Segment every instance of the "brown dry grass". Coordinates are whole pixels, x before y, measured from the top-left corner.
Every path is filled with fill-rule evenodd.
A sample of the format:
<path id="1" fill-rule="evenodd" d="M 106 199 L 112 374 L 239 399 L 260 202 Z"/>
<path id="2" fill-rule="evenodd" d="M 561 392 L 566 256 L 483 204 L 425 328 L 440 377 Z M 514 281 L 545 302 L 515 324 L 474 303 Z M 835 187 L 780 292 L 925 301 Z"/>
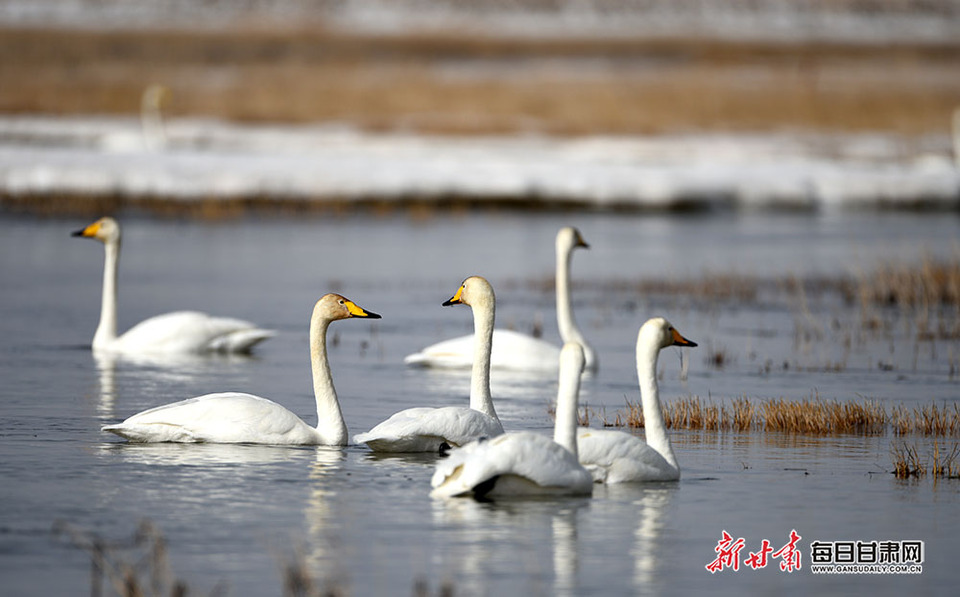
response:
<path id="1" fill-rule="evenodd" d="M 921 405 L 908 410 L 902 405 L 895 406 L 891 412 L 891 425 L 895 434 L 900 435 L 918 434 L 928 436 L 953 436 L 960 435 L 960 405 L 953 404 L 952 408 L 945 406 L 938 406 L 934 403 L 929 405 Z"/>
<path id="2" fill-rule="evenodd" d="M 374 130 L 416 130 L 441 133 L 542 132 L 558 134 L 605 133 L 648 133 L 697 130 L 760 130 L 789 127 L 835 130 L 886 130 L 913 134 L 947 130 L 951 111 L 960 103 L 960 80 L 954 75 L 960 62 L 960 45 L 924 46 L 747 43 L 686 39 L 664 40 L 548 40 L 476 38 L 454 34 L 384 37 L 340 34 L 326 31 L 246 30 L 216 32 L 8 30 L 0 31 L 0 113 L 136 113 L 142 89 L 154 82 L 163 83 L 174 92 L 170 110 L 174 115 L 209 116 L 244 121 L 343 122 Z"/>
<path id="3" fill-rule="evenodd" d="M 157 595 L 184 596 L 188 594 L 188 585 L 171 572 L 165 538 L 156 526 L 148 520 L 143 520 L 129 539 L 109 540 L 95 532 L 85 530 L 63 521 L 56 521 L 53 526 L 54 536 L 65 540 L 88 553 L 91 558 L 91 580 L 90 595 L 101 596 L 105 580 L 115 594 L 127 597 L 137 597 L 145 595 Z"/>
<path id="4" fill-rule="evenodd" d="M 165 537 L 156 525 L 145 519 L 129 539 L 110 540 L 93 531 L 86 530 L 64 521 L 55 521 L 52 531 L 54 536 L 89 554 L 91 559 L 91 576 L 90 595 L 97 596 L 104 594 L 104 583 L 113 590 L 106 593 L 129 597 L 158 596 L 183 597 L 194 593 L 186 582 L 172 572 Z M 284 597 L 336 597 L 350 594 L 346 587 L 336 582 L 321 583 L 310 571 L 302 554 L 295 550 L 291 554 L 280 556 L 282 587 Z M 415 579 L 411 594 L 416 597 L 453 596 L 456 588 L 448 581 L 439 583 L 434 594 L 426 577 Z M 220 582 L 209 595 L 227 595 L 225 583 Z"/>
<path id="5" fill-rule="evenodd" d="M 916 434 L 939 437 L 960 437 L 960 406 L 939 407 L 935 404 L 918 406 L 910 411 L 900 404 L 889 409 L 878 401 L 867 399 L 844 401 L 822 399 L 818 396 L 800 400 L 780 398 L 768 399 L 749 399 L 745 397 L 734 399 L 729 409 L 723 402 L 703 401 L 697 396 L 679 399 L 662 405 L 664 421 L 668 429 L 751 432 L 756 431 L 819 435 L 835 434 L 880 435 L 890 430 L 898 436 Z M 604 418 L 603 425 L 639 428 L 645 426 L 641 404 L 627 401 L 625 410 L 616 412 L 612 421 Z"/>
<path id="6" fill-rule="evenodd" d="M 891 457 L 894 468 L 893 474 L 900 479 L 916 478 L 925 476 L 929 473 L 936 479 L 944 478 L 953 479 L 960 478 L 960 469 L 955 462 L 960 454 L 960 445 L 955 444 L 947 451 L 942 450 L 939 442 L 935 441 L 931 451 L 926 458 L 922 457 L 917 446 L 904 443 L 895 444 L 891 445 Z"/>
<path id="7" fill-rule="evenodd" d="M 908 265 L 900 264 L 888 264 L 880 267 L 868 276 L 862 277 L 856 289 L 862 304 L 869 305 L 873 304 L 927 309 L 939 305 L 954 305 L 960 308 L 960 258 L 949 261 L 938 261 L 926 256 L 919 264 Z"/>

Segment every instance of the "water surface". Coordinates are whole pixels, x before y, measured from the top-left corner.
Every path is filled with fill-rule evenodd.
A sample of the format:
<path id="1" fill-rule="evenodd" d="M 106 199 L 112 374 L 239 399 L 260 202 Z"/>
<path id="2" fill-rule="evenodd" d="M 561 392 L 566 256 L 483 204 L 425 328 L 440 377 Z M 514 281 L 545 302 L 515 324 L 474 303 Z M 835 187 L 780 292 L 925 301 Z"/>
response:
<path id="1" fill-rule="evenodd" d="M 498 290 L 498 324 L 528 331 L 541 321 L 545 337 L 557 339 L 552 292 L 553 236 L 561 225 L 576 224 L 592 247 L 574 256 L 576 316 L 601 357 L 601 370 L 585 381 L 581 398 L 594 411 L 593 424 L 638 398 L 632 354 L 637 328 L 647 316 L 665 315 L 700 348 L 684 351 L 690 373 L 681 381 L 679 349 L 661 354 L 661 390 L 666 399 L 692 395 L 720 402 L 737 396 L 848 399 L 867 396 L 893 404 L 955 403 L 960 393 L 950 366 L 960 353 L 956 340 L 916 343 L 906 323 L 886 336 L 868 336 L 846 351 L 828 323 L 836 318 L 840 336 L 855 328 L 853 308 L 833 299 L 810 297 L 809 313 L 827 332 L 820 340 L 796 343 L 797 311 L 788 301 L 716 302 L 685 296 L 643 296 L 622 282 L 656 278 L 679 281 L 722 272 L 764 277 L 857 275 L 889 262 L 956 255 L 960 221 L 953 216 L 869 213 L 668 216 L 471 214 L 412 220 L 402 216 L 247 220 L 210 224 L 126 216 L 120 272 L 120 329 L 162 312 L 186 307 L 245 318 L 279 331 L 250 358 L 205 358 L 163 362 L 98 359 L 87 348 L 97 322 L 103 251 L 97 243 L 68 236 L 88 221 L 0 216 L 0 370 L 0 576 L 5 594 L 77 594 L 89 587 L 89 556 L 50 532 L 62 520 L 112 539 L 128 538 L 144 517 L 155 523 L 167 538 L 172 571 L 200 595 L 221 584 L 234 595 L 280 594 L 282 566 L 300 557 L 319 587 L 339 586 L 356 595 L 407 593 L 420 581 L 435 591 L 445 583 L 462 595 L 663 594 L 874 590 L 878 594 L 947 592 L 955 583 L 957 481 L 898 482 L 891 474 L 890 437 L 671 432 L 684 477 L 679 483 L 596 488 L 593 498 L 498 504 L 428 498 L 433 456 L 377 457 L 358 445 L 343 449 L 240 446 L 128 445 L 97 429 L 146 408 L 211 391 L 242 390 L 269 397 L 314 422 L 306 329 L 314 300 L 334 290 L 383 315 L 383 321 L 340 321 L 331 328 L 331 365 L 349 429 L 356 434 L 406 406 L 465 404 L 469 380 L 462 374 L 404 369 L 401 357 L 428 343 L 472 330 L 469 309 L 440 307 L 468 274 L 485 274 Z M 813 576 L 808 567 L 810 541 L 925 540 L 926 560 L 920 576 Z M 495 373 L 492 389 L 505 427 L 550 433 L 555 380 Z M 756 551 L 764 538 L 778 549 L 794 528 L 802 537 L 803 569 L 788 575 L 773 562 L 764 570 L 706 572 L 723 529 Z M 723 348 L 730 359 L 720 370 L 708 363 L 708 353 Z"/>

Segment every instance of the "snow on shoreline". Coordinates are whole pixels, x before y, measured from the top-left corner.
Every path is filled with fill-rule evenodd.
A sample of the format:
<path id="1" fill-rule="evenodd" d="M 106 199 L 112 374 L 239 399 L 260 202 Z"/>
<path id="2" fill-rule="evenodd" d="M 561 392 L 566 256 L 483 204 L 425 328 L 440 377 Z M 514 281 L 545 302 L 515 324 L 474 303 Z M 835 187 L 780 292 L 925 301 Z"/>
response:
<path id="1" fill-rule="evenodd" d="M 437 31 L 454 31 L 491 36 L 616 37 L 704 36 L 725 39 L 767 41 L 871 43 L 952 43 L 960 33 L 960 0 L 915 1 L 905 0 L 834 0 L 830 2 L 811 0 L 645 0 L 641 2 L 610 0 L 571 0 L 555 2 L 532 0 L 274 0 L 267 2 L 256 0 L 131 0 L 108 2 L 101 0 L 6 0 L 0 3 L 0 27 L 57 27 L 97 29 L 202 28 L 217 29 L 248 25 L 333 27 L 341 30 L 380 34 L 404 34 Z"/>
<path id="2" fill-rule="evenodd" d="M 8 197 L 40 197 L 53 195 L 116 196 L 132 203 L 144 198 L 183 201 L 247 198 L 323 202 L 437 200 L 510 201 L 526 207 L 565 204 L 578 207 L 648 209 L 706 208 L 739 209 L 759 208 L 822 209 L 880 207 L 960 209 L 960 168 L 950 158 L 950 138 L 946 135 L 908 140 L 889 135 L 824 135 L 800 134 L 553 138 L 536 136 L 492 137 L 431 137 L 408 134 L 368 134 L 345 128 L 310 126 L 241 126 L 208 120 L 175 120 L 167 123 L 164 149 L 148 149 L 138 120 L 131 118 L 61 118 L 0 117 L 0 193 Z"/>

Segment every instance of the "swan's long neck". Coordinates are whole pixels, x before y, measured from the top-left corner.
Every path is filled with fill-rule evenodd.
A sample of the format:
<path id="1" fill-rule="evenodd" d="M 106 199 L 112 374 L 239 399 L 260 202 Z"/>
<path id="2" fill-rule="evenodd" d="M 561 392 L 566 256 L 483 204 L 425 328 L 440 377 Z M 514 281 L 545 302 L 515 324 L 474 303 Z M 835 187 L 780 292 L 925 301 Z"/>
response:
<path id="1" fill-rule="evenodd" d="M 586 341 L 575 321 L 572 308 L 570 281 L 570 272 L 573 248 L 568 247 L 558 247 L 556 254 L 556 298 L 557 318 L 559 334 L 564 343 L 575 342 L 581 345 L 584 351 L 587 367 L 592 367 L 595 362 L 595 356 L 593 350 Z"/>
<path id="2" fill-rule="evenodd" d="M 92 342 L 93 348 L 105 348 L 117 339 L 117 277 L 120 248 L 120 239 L 106 241 L 104 245 L 105 249 L 105 254 L 102 296 L 100 320 Z"/>
<path id="3" fill-rule="evenodd" d="M 328 360 L 326 345 L 326 336 L 330 321 L 326 318 L 315 314 L 311 320 L 310 337 L 312 372 L 317 411 L 317 431 L 325 445 L 347 445 L 347 430 L 334 386 Z"/>
<path id="4" fill-rule="evenodd" d="M 472 306 L 475 327 L 474 340 L 475 344 L 471 378 L 470 403 L 470 408 L 484 413 L 498 419 L 493 403 L 490 388 L 490 370 L 495 314 L 495 305 L 493 301 L 484 301 L 483 303 Z"/>
<path id="5" fill-rule="evenodd" d="M 556 408 L 556 415 L 554 435 L 554 442 L 564 447 L 576 457 L 578 456 L 577 440 L 578 414 L 578 398 L 581 372 L 578 367 L 561 367 Z"/>
<path id="6" fill-rule="evenodd" d="M 667 462 L 675 469 L 679 469 L 678 464 L 668 437 L 666 428 L 661 410 L 658 386 L 656 376 L 656 370 L 659 351 L 659 347 L 642 344 L 638 341 L 636 354 L 637 366 L 644 420 L 646 443 L 664 457 Z"/>

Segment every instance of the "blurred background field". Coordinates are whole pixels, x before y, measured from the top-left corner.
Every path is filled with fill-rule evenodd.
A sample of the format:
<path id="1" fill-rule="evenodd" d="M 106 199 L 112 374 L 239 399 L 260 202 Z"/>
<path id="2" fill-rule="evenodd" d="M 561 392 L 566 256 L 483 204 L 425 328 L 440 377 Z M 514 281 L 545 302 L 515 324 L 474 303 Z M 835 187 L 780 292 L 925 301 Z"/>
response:
<path id="1" fill-rule="evenodd" d="M 756 194 L 796 203 L 831 193 L 813 170 L 840 160 L 873 168 L 863 190 L 839 192 L 842 200 L 880 194 L 912 206 L 925 201 L 954 209 L 959 195 L 950 124 L 960 100 L 960 2 L 899 0 L 560 1 L 538 0 L 433 1 L 317 0 L 169 2 L 68 0 L 11 1 L 0 8 L 0 149 L 20 145 L 74 146 L 82 142 L 68 132 L 77 119 L 110 118 L 100 130 L 123 129 L 97 150 L 156 148 L 157 143 L 136 140 L 145 90 L 164 88 L 151 105 L 162 117 L 165 148 L 198 150 L 205 157 L 223 148 L 244 154 L 251 127 L 310 126 L 317 146 L 331 145 L 322 132 L 350 130 L 365 142 L 373 135 L 488 137 L 522 141 L 535 139 L 641 139 L 667 142 L 643 153 L 605 144 L 599 163 L 628 162 L 631 186 L 644 186 L 650 164 L 688 164 L 737 154 L 738 165 L 769 161 L 779 151 L 781 164 L 815 155 L 818 164 L 800 164 L 805 179 L 778 191 L 767 181 Z M 145 194 L 159 196 L 278 198 L 291 193 L 301 198 L 521 196 L 533 203 L 559 195 L 596 203 L 595 196 L 626 196 L 632 206 L 658 205 L 656 189 L 596 191 L 588 181 L 584 193 L 557 190 L 523 168 L 515 170 L 524 183 L 506 190 L 446 181 L 422 185 L 406 180 L 375 186 L 314 184 L 291 190 L 267 180 L 182 190 L 159 181 Z M 112 156 L 93 175 L 69 177 L 54 158 L 42 173 L 0 153 L 0 181 L 7 199 L 59 193 L 145 195 L 115 172 L 133 166 Z M 676 182 L 678 172 L 658 170 L 653 174 L 667 180 L 660 194 L 679 204 L 693 195 L 732 193 L 712 177 L 692 189 Z M 233 127 L 228 141 L 195 125 L 210 120 Z M 720 137 L 735 146 L 698 157 L 696 147 Z M 205 168 L 249 173 L 252 165 L 226 163 Z M 676 138 L 694 139 L 677 158 L 669 149 Z M 373 176 L 385 166 L 375 161 L 358 168 Z M 54 117 L 63 130 L 51 134 L 45 117 Z M 280 137 L 269 150 L 280 152 L 291 141 Z M 773 144 L 750 148 L 757 136 L 773 139 Z M 556 161 L 554 154 L 534 154 L 534 160 Z M 908 184 L 883 179 L 891 170 Z M 467 157 L 452 177 L 471 169 Z M 160 155 L 150 161 L 178 168 Z M 877 181 L 876 163 L 887 169 Z"/>
<path id="2" fill-rule="evenodd" d="M 28 114 L 129 114 L 138 112 L 140 94 L 149 84 L 162 83 L 173 92 L 168 108 L 171 116 L 205 116 L 245 122 L 336 122 L 372 130 L 462 133 L 638 134 L 702 131 L 824 130 L 941 133 L 948 129 L 952 112 L 960 103 L 960 3 L 882 0 L 661 2 L 556 2 L 532 0 L 460 2 L 283 1 L 273 2 L 62 2 L 54 1 L 9 4 L 0 14 L 7 21 L 1 35 L 0 112 Z"/>

